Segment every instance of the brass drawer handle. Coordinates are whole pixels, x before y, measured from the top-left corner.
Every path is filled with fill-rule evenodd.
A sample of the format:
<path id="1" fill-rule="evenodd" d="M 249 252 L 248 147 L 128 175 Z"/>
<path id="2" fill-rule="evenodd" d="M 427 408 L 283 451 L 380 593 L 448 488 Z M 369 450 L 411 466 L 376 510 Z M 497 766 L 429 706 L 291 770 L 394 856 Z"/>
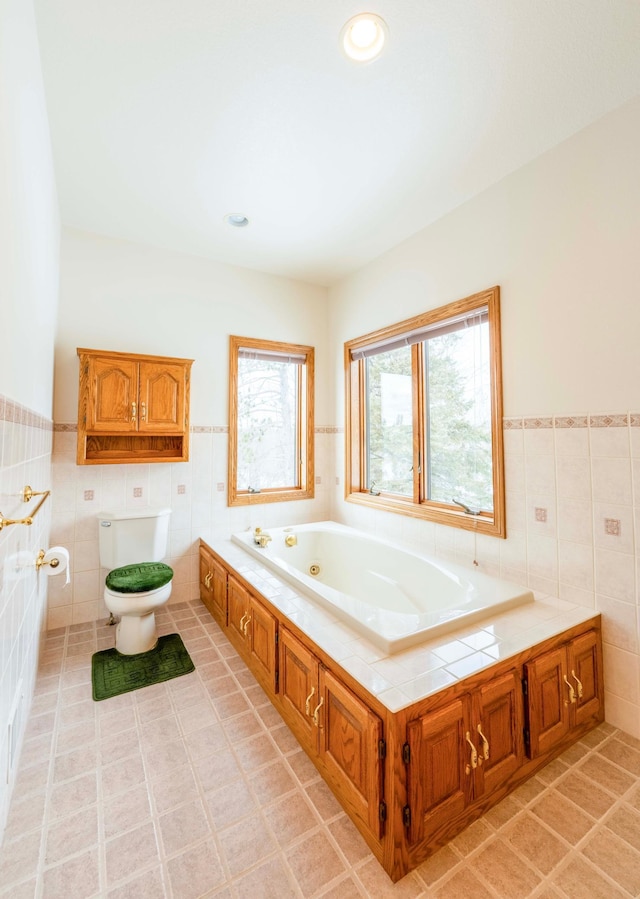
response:
<path id="1" fill-rule="evenodd" d="M 245 612 L 242 617 L 239 624 L 239 630 L 243 632 L 244 632 L 245 620 L 247 617 L 248 613 Z"/>
<path id="2" fill-rule="evenodd" d="M 468 730 L 466 733 L 466 741 L 469 745 L 471 749 L 470 762 L 465 768 L 466 774 L 470 774 L 471 770 L 478 768 L 478 754 L 476 748 L 472 742 L 470 738 L 470 733 Z"/>
<path id="3" fill-rule="evenodd" d="M 143 422 L 146 421 L 146 403 L 142 401 L 141 406 L 141 419 Z"/>
<path id="4" fill-rule="evenodd" d="M 477 731 L 482 741 L 482 747 L 480 761 L 489 759 L 489 744 L 487 739 L 483 733 L 481 729 L 481 724 L 477 724 Z"/>
<path id="5" fill-rule="evenodd" d="M 320 729 L 322 729 L 319 723 L 319 711 L 324 703 L 324 697 L 321 697 L 319 702 L 314 711 L 313 715 L 313 719 L 314 725 Z"/>
<path id="6" fill-rule="evenodd" d="M 563 679 L 565 683 L 568 687 L 569 693 L 569 701 L 572 705 L 576 703 L 576 698 L 575 691 L 573 687 L 570 683 L 564 674 Z M 566 701 L 565 704 L 569 704 Z"/>
<path id="7" fill-rule="evenodd" d="M 574 670 L 572 669 L 571 673 L 574 680 L 576 681 L 578 698 L 581 699 L 583 698 L 583 686 L 581 681 L 576 675 Z"/>
<path id="8" fill-rule="evenodd" d="M 132 402 L 131 407 L 131 420 L 132 422 L 136 422 L 137 418 L 137 406 L 136 402 Z"/>
<path id="9" fill-rule="evenodd" d="M 252 620 L 251 615 L 248 615 L 243 630 L 244 635 L 247 636 L 248 627 Z"/>
<path id="10" fill-rule="evenodd" d="M 307 716 L 311 715 L 310 707 L 310 703 L 312 699 L 315 694 L 315 687 L 313 687 L 309 695 L 306 699 L 305 706 L 305 711 Z"/>
<path id="11" fill-rule="evenodd" d="M 206 576 L 204 580 L 205 587 L 208 589 L 210 588 L 210 582 L 212 577 L 212 573 L 210 571 Z"/>

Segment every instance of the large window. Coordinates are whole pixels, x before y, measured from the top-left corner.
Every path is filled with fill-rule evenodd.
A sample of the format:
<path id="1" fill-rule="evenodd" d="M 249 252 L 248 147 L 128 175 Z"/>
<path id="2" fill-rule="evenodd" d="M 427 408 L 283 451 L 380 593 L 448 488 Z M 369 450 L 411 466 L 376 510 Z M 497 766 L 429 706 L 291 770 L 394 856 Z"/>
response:
<path id="1" fill-rule="evenodd" d="M 347 457 L 346 500 L 498 536 L 505 536 L 500 339 L 499 288 L 495 288 L 345 343 L 345 362 L 347 373 Z"/>
<path id="2" fill-rule="evenodd" d="M 229 505 L 271 502 L 313 497 L 313 376 L 314 350 L 310 347 L 232 336 L 230 342 Z"/>

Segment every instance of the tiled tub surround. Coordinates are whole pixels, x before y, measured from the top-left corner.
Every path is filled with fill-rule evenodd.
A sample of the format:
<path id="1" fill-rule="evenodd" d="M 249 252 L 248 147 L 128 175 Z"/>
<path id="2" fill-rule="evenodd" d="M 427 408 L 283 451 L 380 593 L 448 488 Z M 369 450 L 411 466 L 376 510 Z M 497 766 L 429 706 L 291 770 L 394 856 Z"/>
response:
<path id="1" fill-rule="evenodd" d="M 561 600 L 545 598 L 508 610 L 489 612 L 484 619 L 391 655 L 380 649 L 339 618 L 265 566 L 265 562 L 231 541 L 219 541 L 210 547 L 202 545 L 202 597 L 302 743 L 390 876 L 397 881 L 527 778 L 533 775 L 603 718 L 602 665 L 598 636 L 599 620 L 592 612 Z M 484 766 L 468 753 L 477 730 L 484 724 L 489 742 L 481 735 L 486 750 L 495 745 Z M 576 701 L 566 675 L 576 677 L 580 698 Z M 424 777 L 434 781 L 432 790 L 417 786 Z M 569 691 L 557 680 L 560 665 Z M 253 598 L 241 582 L 255 589 Z M 225 589 L 224 568 L 229 574 Z"/>
<path id="2" fill-rule="evenodd" d="M 47 498 L 31 526 L 15 525 L 4 527 L 0 532 L 0 839 L 2 832 L 17 768 L 17 760 L 31 701 L 37 669 L 41 635 L 46 608 L 46 577 L 36 572 L 35 560 L 39 550 L 48 548 L 51 513 L 51 498 Z M 40 499 L 32 499 L 28 505 L 22 502 L 19 494 L 27 484 L 39 492 L 51 487 L 51 456 L 52 424 L 50 420 L 0 395 L 0 510 L 6 518 L 24 518 Z M 10 756 L 10 726 L 13 751 Z"/>
<path id="3" fill-rule="evenodd" d="M 98 703 L 91 701 L 90 662 L 93 651 L 113 645 L 113 630 L 90 622 L 48 632 L 4 845 L 0 853 L 0 894 L 15 899 L 67 899 L 144 897 L 186 899 L 204 896 L 219 899 L 388 899 L 459 899 L 460 895 L 486 899 L 628 899 L 640 893 L 640 742 L 606 724 L 589 734 L 396 885 L 392 885 L 231 645 L 199 601 L 170 605 L 158 614 L 161 632 L 180 632 L 197 668 L 191 675 Z"/>
<path id="4" fill-rule="evenodd" d="M 606 720 L 640 739 L 640 413 L 581 415 L 558 417 L 506 418 L 504 424 L 508 539 L 501 540 L 421 522 L 401 516 L 374 512 L 342 501 L 342 485 L 335 489 L 333 519 L 469 566 L 476 558 L 482 571 L 524 584 L 537 592 L 558 597 L 602 614 L 606 697 Z M 343 454 L 342 435 L 335 442 L 337 471 L 341 470 Z"/>

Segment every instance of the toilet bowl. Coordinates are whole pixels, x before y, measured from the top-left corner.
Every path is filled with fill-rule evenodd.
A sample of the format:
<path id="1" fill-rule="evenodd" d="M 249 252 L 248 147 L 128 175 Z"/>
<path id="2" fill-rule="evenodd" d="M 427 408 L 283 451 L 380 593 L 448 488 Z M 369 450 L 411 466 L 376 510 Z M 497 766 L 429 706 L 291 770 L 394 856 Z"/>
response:
<path id="1" fill-rule="evenodd" d="M 157 642 L 155 611 L 167 602 L 171 593 L 172 569 L 161 561 L 166 553 L 170 509 L 99 513 L 99 544 L 101 565 L 110 569 L 106 578 L 104 596 L 105 605 L 112 615 L 120 619 L 116 628 L 115 647 L 123 655 L 143 654 L 154 648 Z"/>

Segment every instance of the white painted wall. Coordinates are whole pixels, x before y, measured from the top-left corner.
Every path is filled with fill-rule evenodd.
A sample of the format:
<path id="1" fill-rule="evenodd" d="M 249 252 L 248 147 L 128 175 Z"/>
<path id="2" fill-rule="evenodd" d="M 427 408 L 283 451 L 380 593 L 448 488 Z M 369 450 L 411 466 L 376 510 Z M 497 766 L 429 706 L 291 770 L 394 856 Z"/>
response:
<path id="1" fill-rule="evenodd" d="M 57 430 L 54 441 L 54 518 L 52 539 L 70 548 L 72 555 L 72 585 L 65 589 L 59 581 L 51 587 L 48 622 L 50 628 L 102 618 L 107 614 L 102 600 L 105 572 L 99 569 L 97 512 L 103 509 L 167 504 L 172 510 L 168 561 L 174 570 L 171 603 L 198 597 L 198 538 L 213 540 L 252 525 L 273 525 L 327 518 L 333 478 L 333 436 L 316 433 L 316 499 L 251 507 L 227 508 L 228 338 L 230 334 L 300 343 L 315 346 L 316 397 L 315 426 L 324 429 L 333 422 L 332 391 L 326 387 L 333 377 L 328 365 L 326 289 L 207 260 L 73 231 L 64 231 L 62 244 L 61 294 L 55 368 L 55 426 L 74 427 L 77 420 L 78 362 L 76 347 L 81 347 L 193 358 L 191 385 L 191 454 L 189 463 L 76 466 L 76 432 Z"/>
<path id="2" fill-rule="evenodd" d="M 58 288 L 59 217 L 47 117 L 32 0 L 0 0 L 0 509 L 6 517 L 23 517 L 25 507 L 16 494 L 27 484 L 40 491 L 51 486 L 51 422 L 54 338 Z M 14 701 L 21 696 L 21 723 L 15 727 L 19 749 L 33 693 L 46 600 L 46 583 L 26 561 L 35 560 L 39 548 L 48 546 L 51 505 L 47 502 L 31 527 L 17 526 L 4 527 L 0 533 L 0 841 L 17 768 L 16 755 L 8 784 L 6 780 L 8 747 L 7 736 Z"/>
<path id="3" fill-rule="evenodd" d="M 508 539 L 504 541 L 472 535 L 397 516 L 365 511 L 343 501 L 342 486 L 334 492 L 334 515 L 339 519 L 469 563 L 476 557 L 484 569 L 528 584 L 536 589 L 603 612 L 607 719 L 640 738 L 640 607 L 637 602 L 640 565 L 640 265 L 640 180 L 636 150 L 640 144 L 640 97 L 581 132 L 330 289 L 330 329 L 335 373 L 341 372 L 344 341 L 491 286 L 501 285 L 504 397 L 504 414 L 512 426 L 505 434 Z M 338 374 L 334 394 L 337 425 L 344 422 L 344 387 Z M 343 436 L 336 440 L 337 471 L 343 480 Z M 606 532 L 607 521 L 619 522 L 619 537 Z M 580 427 L 566 427 L 569 415 L 580 418 Z M 547 521 L 536 520 L 536 508 L 547 511 Z"/>

